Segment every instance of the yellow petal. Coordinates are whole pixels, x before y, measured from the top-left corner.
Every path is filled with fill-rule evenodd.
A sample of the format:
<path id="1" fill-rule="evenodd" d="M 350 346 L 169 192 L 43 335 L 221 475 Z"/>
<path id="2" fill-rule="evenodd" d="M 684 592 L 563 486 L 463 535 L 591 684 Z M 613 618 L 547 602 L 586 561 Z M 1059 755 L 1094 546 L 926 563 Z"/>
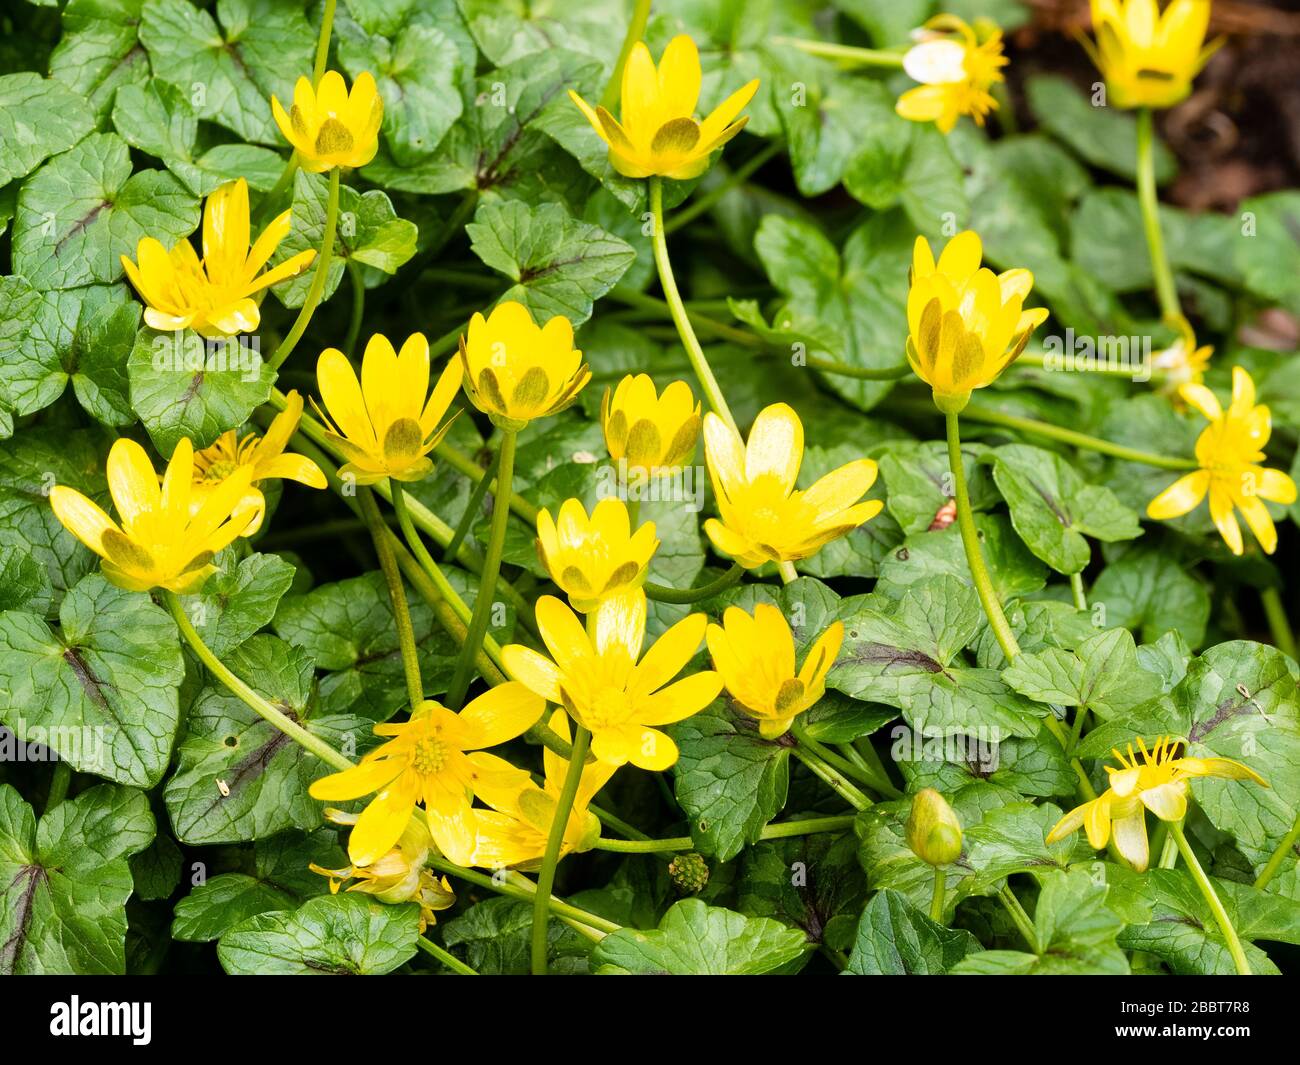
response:
<path id="1" fill-rule="evenodd" d="M 479 749 L 497 746 L 520 735 L 539 720 L 545 708 L 545 700 L 517 680 L 491 688 L 468 704 L 460 713 L 461 722 L 466 728 L 465 749 Z"/>
<path id="2" fill-rule="evenodd" d="M 1188 513 L 1200 504 L 1209 489 L 1210 475 L 1207 470 L 1198 470 L 1179 479 L 1150 501 L 1147 508 L 1147 515 L 1153 519 L 1166 520 Z"/>
<path id="3" fill-rule="evenodd" d="M 751 429 L 745 452 L 745 479 L 751 483 L 762 476 L 771 475 L 789 491 L 793 489 L 803 455 L 803 426 L 796 412 L 788 404 L 778 403 L 764 408 L 757 417 Z"/>

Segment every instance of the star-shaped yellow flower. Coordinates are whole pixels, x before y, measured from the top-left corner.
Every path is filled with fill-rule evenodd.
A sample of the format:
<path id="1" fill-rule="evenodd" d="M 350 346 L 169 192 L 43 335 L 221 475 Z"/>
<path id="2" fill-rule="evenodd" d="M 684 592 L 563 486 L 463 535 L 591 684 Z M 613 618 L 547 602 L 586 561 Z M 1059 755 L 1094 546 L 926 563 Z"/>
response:
<path id="1" fill-rule="evenodd" d="M 1253 781 L 1267 787 L 1262 777 L 1241 763 L 1223 758 L 1176 757 L 1174 752 L 1181 742 L 1173 737 L 1160 737 L 1150 751 L 1140 736 L 1136 740 L 1141 756 L 1140 761 L 1129 744 L 1127 757 L 1113 749 L 1112 754 L 1121 763 L 1119 768 L 1106 766 L 1111 786 L 1097 798 L 1076 808 L 1061 819 L 1046 838 L 1047 843 L 1057 842 L 1081 827 L 1085 828 L 1090 844 L 1096 849 L 1104 848 L 1113 834 L 1116 849 L 1128 864 L 1141 873 L 1148 867 L 1149 849 L 1145 818 L 1146 809 L 1168 823 L 1181 821 L 1186 814 L 1188 779 L 1204 776 Z"/>
<path id="2" fill-rule="evenodd" d="M 1239 510 L 1264 552 L 1272 554 L 1277 547 L 1277 532 L 1263 500 L 1290 506 L 1298 498 L 1295 482 L 1285 473 L 1257 465 L 1265 459 L 1264 448 L 1272 433 L 1269 407 L 1255 404 L 1255 385 L 1245 368 L 1234 366 L 1232 403 L 1226 413 L 1212 391 L 1201 384 L 1185 384 L 1178 394 L 1211 422 L 1198 438 L 1195 450 L 1200 469 L 1181 478 L 1151 501 L 1146 512 L 1153 519 L 1166 520 L 1191 512 L 1208 494 L 1211 517 L 1231 552 L 1241 556 L 1245 547 L 1234 509 Z"/>
<path id="3" fill-rule="evenodd" d="M 704 529 L 717 550 L 751 570 L 769 561 L 784 562 L 808 558 L 829 541 L 849 532 L 878 514 L 884 506 L 880 500 L 858 502 L 876 480 L 877 464 L 868 458 L 851 462 L 827 474 L 804 491 L 794 488 L 804 452 L 802 423 L 792 408 L 780 402 L 761 410 L 752 427 L 747 444 L 723 419 L 710 412 L 704 418 L 705 451 L 720 518 L 706 520 Z"/>
<path id="4" fill-rule="evenodd" d="M 760 82 L 756 78 L 738 89 L 702 121 L 694 117 L 701 89 L 702 71 L 697 46 L 688 35 L 680 35 L 669 41 L 657 69 L 645 42 L 635 44 L 623 69 L 620 123 L 602 106 L 592 107 L 572 90 L 570 96 L 608 147 L 610 163 L 620 174 L 634 179 L 658 175 L 684 181 L 698 176 L 708 168 L 711 153 L 736 136 L 747 122 L 747 117 L 736 118 L 754 95 Z"/>

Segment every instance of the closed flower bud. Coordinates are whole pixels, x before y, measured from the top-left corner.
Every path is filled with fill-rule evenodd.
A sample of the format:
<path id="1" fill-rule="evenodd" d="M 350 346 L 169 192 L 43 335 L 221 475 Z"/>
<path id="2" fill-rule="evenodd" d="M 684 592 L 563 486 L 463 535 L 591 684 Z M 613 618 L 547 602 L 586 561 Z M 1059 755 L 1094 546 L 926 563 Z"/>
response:
<path id="1" fill-rule="evenodd" d="M 944 798 L 937 790 L 926 788 L 916 794 L 905 828 L 907 846 L 922 860 L 936 867 L 950 864 L 960 857 L 962 846 L 962 829 L 958 817 Z"/>

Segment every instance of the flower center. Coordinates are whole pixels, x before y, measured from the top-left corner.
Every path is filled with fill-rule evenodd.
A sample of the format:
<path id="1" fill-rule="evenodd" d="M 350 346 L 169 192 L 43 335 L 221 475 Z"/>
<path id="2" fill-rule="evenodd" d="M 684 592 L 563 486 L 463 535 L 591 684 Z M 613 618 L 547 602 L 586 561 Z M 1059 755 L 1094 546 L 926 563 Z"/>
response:
<path id="1" fill-rule="evenodd" d="M 433 776 L 442 771 L 446 764 L 448 751 L 444 742 L 435 737 L 427 737 L 419 740 L 415 743 L 412 759 L 412 768 L 422 776 Z"/>
<path id="2" fill-rule="evenodd" d="M 603 727 L 621 724 L 631 716 L 632 708 L 631 701 L 626 692 L 615 688 L 605 688 L 596 696 L 589 716 L 594 725 Z"/>
<path id="3" fill-rule="evenodd" d="M 235 473 L 239 466 L 238 462 L 233 459 L 223 459 L 212 463 L 201 474 L 197 479 L 204 481 L 218 483 L 223 481 Z"/>

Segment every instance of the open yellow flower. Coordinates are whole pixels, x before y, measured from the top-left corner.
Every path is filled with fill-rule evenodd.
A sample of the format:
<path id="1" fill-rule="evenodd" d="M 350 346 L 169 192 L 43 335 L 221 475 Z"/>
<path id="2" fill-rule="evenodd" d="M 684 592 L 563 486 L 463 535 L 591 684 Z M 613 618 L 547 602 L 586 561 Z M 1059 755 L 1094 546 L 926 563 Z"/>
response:
<path id="1" fill-rule="evenodd" d="M 1124 109 L 1140 107 L 1167 108 L 1175 105 L 1190 95 L 1192 82 L 1220 43 L 1203 46 L 1211 9 L 1210 0 L 1174 0 L 1161 13 L 1155 0 L 1092 0 L 1091 7 L 1096 46 L 1084 37 L 1080 38 L 1106 82 L 1109 104 Z"/>
<path id="2" fill-rule="evenodd" d="M 451 419 L 443 420 L 461 383 L 461 366 L 456 360 L 449 360 L 430 394 L 430 351 L 424 334 L 414 333 L 404 342 L 399 355 L 383 334 L 373 334 L 364 351 L 360 381 L 346 356 L 336 348 L 327 349 L 320 355 L 317 368 L 318 386 L 326 411 L 315 408 L 328 428 L 330 438 L 348 460 L 339 473 L 353 476 L 357 484 L 373 484 L 387 477 L 413 482 L 429 474 L 433 464 L 428 455 L 447 432 Z"/>
<path id="3" fill-rule="evenodd" d="M 647 477 L 673 473 L 689 460 L 694 451 L 701 427 L 700 407 L 687 383 L 679 380 L 671 382 L 660 396 L 648 374 L 624 376 L 613 392 L 607 388 L 602 401 L 601 420 L 608 452 L 615 463 L 623 463 L 628 472 Z"/>
<path id="4" fill-rule="evenodd" d="M 535 606 L 538 627 L 551 659 L 518 644 L 503 648 L 504 671 L 549 702 L 561 705 L 578 724 L 592 731 L 591 751 L 603 762 L 616 767 L 629 762 L 646 770 L 663 770 L 677 762 L 678 751 L 674 741 L 657 727 L 680 721 L 702 710 L 717 697 L 722 685 L 721 676 L 709 670 L 670 683 L 698 650 L 708 621 L 703 614 L 691 615 L 667 629 L 641 658 L 646 622 L 646 597 L 639 592 L 603 601 L 590 617 L 591 637 L 573 611 L 557 598 L 543 595 Z"/>
<path id="5" fill-rule="evenodd" d="M 121 437 L 112 446 L 106 464 L 107 485 L 121 524 L 114 522 L 97 504 L 73 488 L 57 484 L 50 491 L 50 503 L 60 522 L 83 544 L 102 557 L 103 574 L 118 587 L 143 592 L 159 587 L 184 595 L 197 591 L 214 569 L 210 559 L 261 519 L 259 509 L 247 502 L 252 470 L 243 466 L 209 494 L 197 511 L 191 509 L 194 458 L 191 441 L 184 437 L 177 445 L 161 482 L 145 450 L 133 440 Z"/>
<path id="6" fill-rule="evenodd" d="M 667 44 L 657 69 L 646 43 L 636 42 L 623 69 L 621 93 L 621 123 L 602 106 L 592 107 L 572 90 L 570 96 L 608 147 L 610 163 L 618 173 L 633 179 L 658 175 L 682 181 L 697 177 L 708 168 L 711 153 L 739 134 L 749 117 L 737 117 L 754 95 L 760 82 L 756 78 L 735 91 L 701 122 L 694 118 L 701 90 L 702 72 L 697 46 L 688 35 L 679 35 Z"/>
<path id="7" fill-rule="evenodd" d="M 218 187 L 205 201 L 203 224 L 203 259 L 199 257 L 189 239 L 181 239 L 169 252 L 155 237 L 143 237 L 137 244 L 138 265 L 123 254 L 120 258 L 129 279 L 145 304 L 144 319 L 151 328 L 164 332 L 192 328 L 205 337 L 223 337 L 255 331 L 260 323 L 259 303 L 253 297 L 271 285 L 300 273 L 315 259 L 315 250 L 302 251 L 266 272 L 260 272 L 291 229 L 291 212 L 287 210 L 274 219 L 250 247 L 250 220 L 247 182 L 242 178 Z"/>
<path id="8" fill-rule="evenodd" d="M 476 810 L 478 837 L 472 864 L 490 869 L 517 868 L 532 870 L 539 866 L 546 849 L 549 833 L 570 763 L 547 748 L 543 750 L 545 784 L 540 788 L 531 783 L 518 793 L 514 801 L 489 810 Z M 617 767 L 597 759 L 584 765 L 561 845 L 559 855 L 590 850 L 601 835 L 601 823 L 587 807 L 616 771 Z M 549 726 L 566 741 L 571 739 L 567 716 L 563 710 L 555 710 Z"/>
<path id="9" fill-rule="evenodd" d="M 851 462 L 827 474 L 806 490 L 794 489 L 803 454 L 803 427 L 794 409 L 780 402 L 763 409 L 755 420 L 746 445 L 737 432 L 711 411 L 704 416 L 705 453 L 721 520 L 709 518 L 703 527 L 715 547 L 749 570 L 770 561 L 783 562 L 807 558 L 829 542 L 873 518 L 884 506 L 880 500 L 858 502 L 876 480 L 877 464 L 868 458 Z"/>
<path id="10" fill-rule="evenodd" d="M 476 407 L 505 429 L 518 430 L 531 419 L 552 415 L 570 406 L 591 377 L 591 370 L 582 360 L 582 352 L 575 349 L 572 324 L 564 316 L 554 316 L 542 327 L 537 326 L 526 306 L 515 301 L 505 301 L 492 310 L 487 318 L 476 312 L 470 320 L 467 336 L 461 338 L 459 352 L 464 371 L 465 391 Z"/>
<path id="11" fill-rule="evenodd" d="M 1266 554 L 1275 552 L 1278 534 L 1263 500 L 1290 506 L 1297 498 L 1296 484 L 1286 473 L 1257 465 L 1265 459 L 1264 448 L 1272 433 L 1269 407 L 1255 404 L 1255 384 L 1247 371 L 1239 365 L 1233 368 L 1232 404 L 1225 413 L 1213 392 L 1201 384 L 1187 384 L 1180 389 L 1180 396 L 1210 421 L 1196 442 L 1195 453 L 1200 469 L 1181 478 L 1151 501 L 1146 512 L 1153 519 L 1167 520 L 1191 512 L 1208 494 L 1211 517 L 1230 550 L 1237 555 L 1244 553 L 1243 537 L 1233 508 L 1238 509 Z"/>
<path id="12" fill-rule="evenodd" d="M 599 500 L 589 518 L 580 500 L 571 497 L 561 505 L 557 522 L 545 507 L 538 513 L 536 546 L 539 559 L 576 610 L 585 613 L 595 608 L 603 599 L 638 591 L 645 582 L 649 561 L 659 545 L 653 522 L 645 522 L 633 535 L 628 509 L 620 499 L 610 497 Z"/>
<path id="13" fill-rule="evenodd" d="M 457 865 L 467 865 L 474 849 L 476 829 L 471 803 L 473 795 L 507 803 L 529 781 L 528 774 L 484 750 L 519 736 L 539 720 L 546 704 L 522 684 L 504 683 L 480 695 L 457 714 L 431 699 L 421 703 L 406 722 L 375 725 L 375 734 L 393 738 L 365 756 L 355 767 L 318 779 L 308 790 L 315 799 L 343 802 L 377 792 L 358 819 L 349 839 L 349 855 L 355 867 L 370 867 L 399 842 L 417 804 L 424 804 L 427 826 L 440 852 Z"/>
<path id="14" fill-rule="evenodd" d="M 196 511 L 213 491 L 241 467 L 252 468 L 251 482 L 244 503 L 257 509 L 257 516 L 243 535 L 252 536 L 260 529 L 265 509 L 265 499 L 256 484 L 267 479 L 288 479 L 319 490 L 327 487 L 327 479 L 315 462 L 305 456 L 284 452 L 298 426 L 303 408 L 302 398 L 295 389 L 286 396 L 286 409 L 278 414 L 263 437 L 251 432 L 240 439 L 234 429 L 226 431 L 213 444 L 194 455 L 194 482 L 190 507 Z"/>
<path id="15" fill-rule="evenodd" d="M 1002 35 L 995 27 L 981 43 L 975 29 L 955 15 L 939 15 L 927 22 L 922 33 L 923 39 L 905 54 L 903 64 L 905 72 L 921 85 L 904 93 L 897 101 L 896 110 L 900 116 L 916 122 L 934 122 L 943 133 L 951 132 L 961 115 L 970 115 L 978 125 L 983 125 L 986 115 L 998 106 L 990 91 L 992 85 L 1005 79 L 1000 69 L 1009 62 L 1002 52 Z"/>
<path id="16" fill-rule="evenodd" d="M 789 729 L 796 716 L 811 708 L 825 693 L 825 679 L 838 654 L 844 634 L 843 623 L 835 621 L 816 639 L 796 674 L 793 634 L 782 612 L 770 603 L 758 603 L 752 616 L 736 606 L 726 608 L 722 625 L 710 624 L 705 635 L 710 654 L 728 692 L 759 724 L 760 735 L 770 740 L 780 736 Z"/>
<path id="17" fill-rule="evenodd" d="M 1239 780 L 1250 780 L 1267 787 L 1262 777 L 1240 762 L 1222 758 L 1175 757 L 1174 752 L 1181 742 L 1173 737 L 1159 737 L 1150 752 L 1140 736 L 1136 741 L 1141 754 L 1140 762 L 1129 744 L 1127 757 L 1113 749 L 1112 754 L 1121 763 L 1119 768 L 1106 766 L 1110 785 L 1098 798 L 1075 808 L 1061 819 L 1046 838 L 1047 843 L 1059 841 L 1081 827 L 1085 828 L 1090 843 L 1096 850 L 1105 847 L 1112 834 L 1117 851 L 1137 872 L 1145 871 L 1149 862 L 1149 850 L 1145 819 L 1145 809 L 1167 822 L 1180 822 L 1186 814 L 1188 779 L 1207 776 Z"/>
<path id="18" fill-rule="evenodd" d="M 455 902 L 455 896 L 447 879 L 437 877 L 425 866 L 434 842 L 424 822 L 411 818 L 397 844 L 369 867 L 348 866 L 331 870 L 314 863 L 309 864 L 311 871 L 329 877 L 331 894 L 341 889 L 368 894 L 386 903 L 397 904 L 412 901 L 420 906 L 419 930 L 421 934 L 431 924 L 436 923 L 435 911 L 449 909 Z M 327 819 L 337 824 L 354 826 L 359 816 L 328 808 L 325 813 Z"/>
<path id="19" fill-rule="evenodd" d="M 906 354 L 914 372 L 931 386 L 936 405 L 946 413 L 957 413 L 967 404 L 971 390 L 988 386 L 1024 349 L 1033 330 L 1047 318 L 1047 309 L 1023 309 L 1023 303 L 1033 285 L 1033 275 L 1026 269 L 1013 269 L 997 275 L 982 265 L 982 243 L 977 233 L 967 230 L 950 239 L 936 264 L 927 239 L 916 238 L 907 309 L 909 326 Z"/>
<path id="20" fill-rule="evenodd" d="M 337 71 L 330 70 L 325 73 L 318 88 L 314 90 L 310 79 L 301 76 L 296 83 L 291 107 L 287 114 L 276 97 L 271 98 L 273 116 L 281 132 L 296 151 L 300 165 L 309 172 L 320 173 L 339 167 L 360 167 L 370 162 L 377 152 L 379 131 L 383 114 L 383 102 L 372 75 L 365 71 L 357 77 L 349 93 L 343 78 Z"/>

